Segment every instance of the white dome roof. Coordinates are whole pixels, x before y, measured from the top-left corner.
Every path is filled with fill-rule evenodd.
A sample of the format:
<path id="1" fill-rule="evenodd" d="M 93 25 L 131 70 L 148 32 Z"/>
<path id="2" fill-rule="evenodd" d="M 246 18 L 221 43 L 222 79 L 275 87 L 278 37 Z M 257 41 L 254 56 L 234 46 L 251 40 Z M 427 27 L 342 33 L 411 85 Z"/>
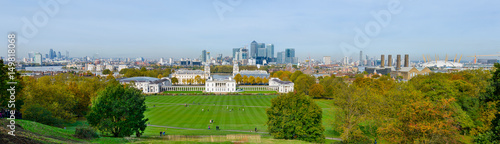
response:
<path id="1" fill-rule="evenodd" d="M 421 64 L 423 68 L 424 67 L 463 67 L 463 65 L 464 64 L 455 62 L 447 61 L 440 60 L 438 61 L 432 61 L 425 63 Z"/>

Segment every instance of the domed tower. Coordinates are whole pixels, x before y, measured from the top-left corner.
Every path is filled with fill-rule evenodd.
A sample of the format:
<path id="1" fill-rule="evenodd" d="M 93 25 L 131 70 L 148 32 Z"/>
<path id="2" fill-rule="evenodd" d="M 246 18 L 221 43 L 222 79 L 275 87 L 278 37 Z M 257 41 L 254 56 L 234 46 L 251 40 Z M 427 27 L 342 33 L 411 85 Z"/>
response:
<path id="1" fill-rule="evenodd" d="M 209 64 L 205 64 L 204 68 L 204 72 L 207 76 L 208 78 L 210 75 L 210 65 Z"/>
<path id="2" fill-rule="evenodd" d="M 238 63 L 235 63 L 233 66 L 233 76 L 235 76 L 238 72 L 239 74 L 239 68 Z"/>

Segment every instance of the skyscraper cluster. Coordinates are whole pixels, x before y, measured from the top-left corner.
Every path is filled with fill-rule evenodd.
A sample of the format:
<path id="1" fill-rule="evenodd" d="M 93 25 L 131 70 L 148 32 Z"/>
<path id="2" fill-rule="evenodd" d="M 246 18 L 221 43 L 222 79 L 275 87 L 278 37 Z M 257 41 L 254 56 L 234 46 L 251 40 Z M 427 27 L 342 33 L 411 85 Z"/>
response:
<path id="1" fill-rule="evenodd" d="M 252 41 L 250 45 L 250 54 L 251 58 L 255 59 L 257 65 L 258 64 L 262 64 L 270 62 L 274 62 L 276 61 L 274 55 L 274 45 L 272 44 L 258 43 L 256 41 Z"/>

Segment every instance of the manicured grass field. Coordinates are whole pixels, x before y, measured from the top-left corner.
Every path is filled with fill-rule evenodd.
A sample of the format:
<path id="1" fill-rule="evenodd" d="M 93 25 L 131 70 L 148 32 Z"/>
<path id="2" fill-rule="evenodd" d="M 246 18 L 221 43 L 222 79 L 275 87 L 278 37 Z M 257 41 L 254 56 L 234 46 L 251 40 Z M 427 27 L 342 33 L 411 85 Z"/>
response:
<path id="1" fill-rule="evenodd" d="M 257 127 L 258 131 L 263 132 L 267 131 L 267 127 L 265 124 L 267 117 L 265 111 L 271 104 L 271 99 L 277 97 L 277 95 L 238 95 L 230 96 L 211 95 L 207 96 L 148 96 L 146 99 L 146 104 L 148 108 L 145 114 L 151 125 L 167 126 L 174 127 L 197 129 L 199 130 L 184 130 L 168 128 L 167 133 L 190 135 L 201 135 L 234 134 L 243 132 L 233 132 L 215 131 L 215 126 L 219 126 L 223 130 L 253 131 Z M 330 100 L 315 100 L 318 105 L 323 109 L 323 124 L 325 128 L 325 136 L 330 137 L 339 137 L 340 134 L 334 131 L 331 125 L 333 115 Z M 156 135 L 156 133 L 165 129 L 157 127 L 150 126 L 146 129 L 146 133 Z M 208 123 L 211 118 L 215 123 L 213 124 Z M 209 125 L 212 130 L 207 130 Z M 186 103 L 189 107 L 184 107 Z"/>
<path id="2" fill-rule="evenodd" d="M 212 95 L 210 96 L 148 96 L 146 99 L 146 103 L 148 107 L 145 116 L 148 118 L 151 125 L 156 125 L 177 127 L 199 129 L 208 129 L 209 125 L 213 131 L 217 125 L 224 130 L 235 130 L 250 131 L 256 128 L 260 131 L 267 131 L 265 124 L 267 117 L 264 110 L 270 106 L 270 100 L 277 95 L 273 95 L 233 96 L 222 96 Z M 214 120 L 213 124 L 208 123 L 210 120 Z"/>

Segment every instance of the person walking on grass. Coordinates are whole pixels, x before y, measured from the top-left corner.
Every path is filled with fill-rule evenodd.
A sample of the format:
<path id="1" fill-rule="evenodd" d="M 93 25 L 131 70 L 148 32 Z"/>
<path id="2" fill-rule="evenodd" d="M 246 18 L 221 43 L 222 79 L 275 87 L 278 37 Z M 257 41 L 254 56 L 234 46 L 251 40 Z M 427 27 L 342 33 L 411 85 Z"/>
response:
<path id="1" fill-rule="evenodd" d="M 210 130 L 210 126 L 208 126 L 208 130 Z"/>

